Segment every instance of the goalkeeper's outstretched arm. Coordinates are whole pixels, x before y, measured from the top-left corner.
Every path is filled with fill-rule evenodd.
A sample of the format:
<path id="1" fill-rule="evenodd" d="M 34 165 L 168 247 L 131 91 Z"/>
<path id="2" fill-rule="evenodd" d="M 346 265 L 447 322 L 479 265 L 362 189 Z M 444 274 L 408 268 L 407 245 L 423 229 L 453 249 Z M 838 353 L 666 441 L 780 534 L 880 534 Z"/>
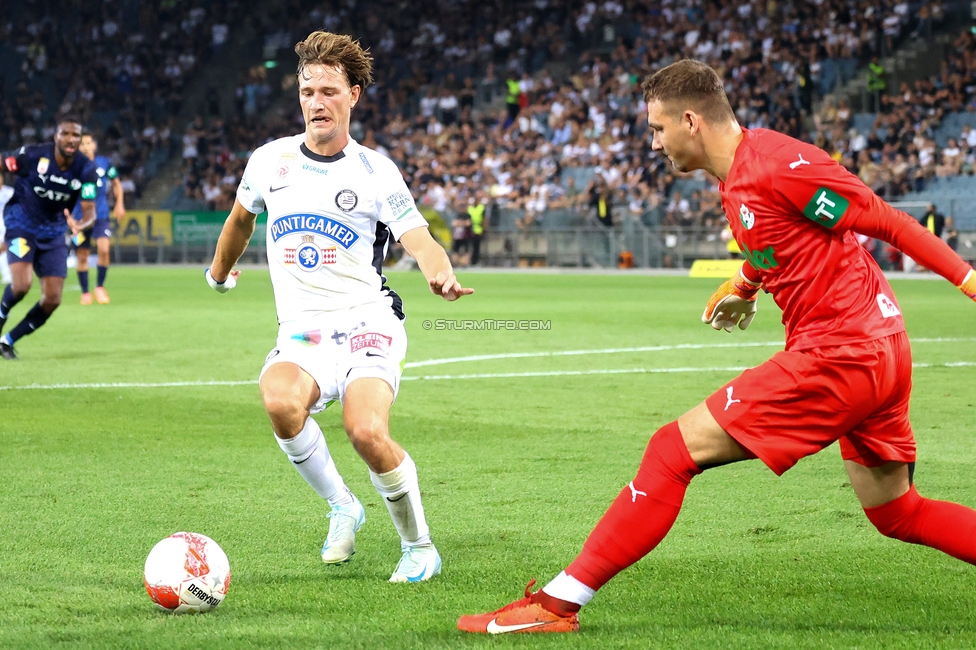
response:
<path id="1" fill-rule="evenodd" d="M 976 300 L 976 277 L 971 266 L 945 243 L 909 215 L 894 208 L 879 198 L 872 194 L 869 205 L 853 215 L 848 224 L 851 229 L 858 233 L 882 240 L 894 246 L 908 255 L 919 264 L 937 273 L 951 282 L 971 299 Z"/>

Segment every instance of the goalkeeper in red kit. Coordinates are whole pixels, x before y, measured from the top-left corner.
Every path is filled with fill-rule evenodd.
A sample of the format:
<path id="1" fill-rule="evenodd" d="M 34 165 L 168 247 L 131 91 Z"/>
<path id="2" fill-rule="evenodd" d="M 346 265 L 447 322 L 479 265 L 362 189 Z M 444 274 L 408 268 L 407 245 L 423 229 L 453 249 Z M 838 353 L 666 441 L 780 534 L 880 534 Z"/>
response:
<path id="1" fill-rule="evenodd" d="M 676 520 L 687 488 L 694 477 L 706 469 L 757 457 L 779 475 L 837 440 L 853 488 L 869 520 L 883 535 L 936 549 L 976 565 L 976 511 L 957 504 L 921 497 L 912 482 L 917 449 L 908 417 L 912 362 L 903 319 L 892 289 L 873 259 L 857 243 L 855 232 L 886 241 L 959 287 L 971 299 L 976 300 L 976 279 L 971 268 L 946 245 L 909 216 L 890 207 L 821 149 L 766 129 L 748 130 L 738 126 L 718 75 L 704 63 L 685 59 L 661 69 L 642 84 L 655 151 L 663 152 L 679 172 L 702 169 L 719 178 L 723 207 L 746 261 L 709 301 L 702 319 L 717 329 L 745 328 L 753 318 L 757 291 L 764 287 L 782 309 L 786 335 L 786 349 L 759 366 L 742 373 L 677 420 L 660 428 L 651 438 L 635 478 L 620 493 L 589 536 L 576 559 L 541 590 L 531 593 L 497 611 L 460 617 L 459 630 L 482 633 L 567 632 L 579 629 L 578 612 L 604 584 L 658 546 Z"/>

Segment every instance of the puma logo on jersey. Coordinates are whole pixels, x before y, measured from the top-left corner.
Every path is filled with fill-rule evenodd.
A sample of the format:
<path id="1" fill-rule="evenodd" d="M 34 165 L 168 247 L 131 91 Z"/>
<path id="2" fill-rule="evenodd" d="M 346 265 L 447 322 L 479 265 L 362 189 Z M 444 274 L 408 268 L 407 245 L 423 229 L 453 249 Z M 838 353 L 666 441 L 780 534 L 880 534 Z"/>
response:
<path id="1" fill-rule="evenodd" d="M 734 388 L 730 386 L 727 389 L 727 403 L 724 410 L 727 411 L 733 403 L 741 403 L 741 400 L 732 398 Z"/>
<path id="2" fill-rule="evenodd" d="M 804 164 L 810 165 L 811 163 L 802 158 L 802 154 L 798 154 L 799 160 L 793 162 L 789 164 L 790 170 L 796 170 L 800 166 Z"/>

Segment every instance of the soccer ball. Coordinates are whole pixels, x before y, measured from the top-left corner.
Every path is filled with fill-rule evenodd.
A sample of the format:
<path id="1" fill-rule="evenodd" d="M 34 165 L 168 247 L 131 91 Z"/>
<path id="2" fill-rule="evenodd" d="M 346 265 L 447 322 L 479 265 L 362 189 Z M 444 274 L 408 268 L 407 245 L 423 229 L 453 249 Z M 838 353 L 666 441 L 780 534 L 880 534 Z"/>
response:
<path id="1" fill-rule="evenodd" d="M 215 608 L 223 601 L 231 580 L 231 574 L 228 559 L 218 544 L 204 535 L 188 532 L 178 532 L 156 543 L 146 560 L 144 570 L 144 582 L 147 592 L 155 604 L 165 611 L 176 613 L 203 613 Z"/>

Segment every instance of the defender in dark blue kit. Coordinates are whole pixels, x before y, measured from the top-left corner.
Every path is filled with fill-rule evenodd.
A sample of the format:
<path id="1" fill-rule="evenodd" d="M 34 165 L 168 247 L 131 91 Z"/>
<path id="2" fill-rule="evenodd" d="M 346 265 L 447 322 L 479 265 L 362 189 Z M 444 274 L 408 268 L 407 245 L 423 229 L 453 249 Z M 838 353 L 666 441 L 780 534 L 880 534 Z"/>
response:
<path id="1" fill-rule="evenodd" d="M 82 293 L 80 304 L 89 306 L 94 300 L 101 304 L 108 304 L 110 299 L 104 287 L 106 277 L 110 261 L 110 239 L 112 235 L 108 198 L 108 190 L 110 186 L 115 200 L 114 215 L 120 224 L 125 215 L 124 194 L 116 169 L 108 157 L 97 155 L 98 147 L 96 138 L 90 133 L 83 132 L 79 150 L 95 163 L 98 178 L 95 202 L 96 210 L 96 220 L 93 226 L 76 235 L 72 239 L 77 255 L 77 276 Z M 96 243 L 97 261 L 97 282 L 93 296 L 89 291 L 89 257 L 94 239 Z M 84 221 L 81 202 L 77 202 L 72 215 L 77 221 Z"/>
<path id="2" fill-rule="evenodd" d="M 95 164 L 78 151 L 83 127 L 78 119 L 64 117 L 58 123 L 53 143 L 25 146 L 13 153 L 0 156 L 0 170 L 12 173 L 16 178 L 14 194 L 5 209 L 7 255 L 13 280 L 5 289 L 0 300 L 0 331 L 2 331 L 11 310 L 29 292 L 35 272 L 41 282 L 42 296 L 19 324 L 0 338 L 0 355 L 5 359 L 15 359 L 14 342 L 41 327 L 60 304 L 67 271 L 68 248 L 64 235 L 67 226 L 75 234 L 94 224 L 96 217 L 95 200 L 98 177 Z M 65 210 L 71 211 L 80 198 L 83 215 L 81 222 L 65 214 Z"/>

